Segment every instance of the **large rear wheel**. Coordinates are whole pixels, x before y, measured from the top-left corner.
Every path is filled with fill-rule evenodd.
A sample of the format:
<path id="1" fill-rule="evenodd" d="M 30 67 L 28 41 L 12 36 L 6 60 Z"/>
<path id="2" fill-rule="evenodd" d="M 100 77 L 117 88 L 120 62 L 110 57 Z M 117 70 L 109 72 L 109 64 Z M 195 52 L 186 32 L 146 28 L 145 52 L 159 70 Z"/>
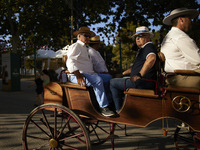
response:
<path id="1" fill-rule="evenodd" d="M 82 122 L 80 118 L 71 110 L 64 106 L 56 104 L 44 104 L 34 109 L 28 116 L 24 125 L 23 132 L 23 145 L 25 150 L 34 150 L 38 149 L 43 150 L 63 150 L 67 149 L 80 150 L 90 150 L 91 148 L 90 139 L 88 135 L 88 132 L 85 126 Z M 80 142 L 80 138 L 82 141 L 86 141 L 84 142 Z"/>

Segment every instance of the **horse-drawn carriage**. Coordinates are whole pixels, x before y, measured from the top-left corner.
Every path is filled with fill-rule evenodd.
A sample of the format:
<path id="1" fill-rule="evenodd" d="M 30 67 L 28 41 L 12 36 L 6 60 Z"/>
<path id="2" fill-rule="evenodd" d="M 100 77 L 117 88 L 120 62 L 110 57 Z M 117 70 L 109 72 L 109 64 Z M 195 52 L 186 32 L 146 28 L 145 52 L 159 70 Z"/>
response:
<path id="1" fill-rule="evenodd" d="M 172 118 L 180 121 L 187 125 L 189 129 L 189 132 L 192 136 L 192 140 L 181 135 L 180 133 L 183 128 L 177 127 L 174 135 L 175 145 L 178 150 L 179 148 L 178 139 L 182 139 L 199 148 L 200 144 L 198 143 L 200 128 L 200 89 L 190 88 L 184 88 L 176 87 L 164 84 L 165 77 L 161 79 L 160 67 L 165 58 L 161 57 L 157 64 L 159 78 L 156 82 L 156 90 L 136 89 L 125 89 L 124 94 L 125 94 L 123 106 L 116 116 L 112 117 L 106 117 L 101 115 L 92 87 L 82 87 L 77 84 L 68 82 L 62 83 L 51 82 L 46 85 L 44 91 L 44 104 L 34 109 L 27 118 L 23 130 L 23 141 L 24 149 L 28 150 L 39 149 L 50 149 L 54 150 L 61 149 L 85 149 L 90 150 L 92 144 L 100 144 L 111 138 L 112 144 L 114 144 L 114 139 L 113 137 L 116 124 L 121 124 L 141 127 L 145 127 L 157 120 L 165 118 Z M 177 70 L 176 74 L 200 75 L 193 71 Z"/>

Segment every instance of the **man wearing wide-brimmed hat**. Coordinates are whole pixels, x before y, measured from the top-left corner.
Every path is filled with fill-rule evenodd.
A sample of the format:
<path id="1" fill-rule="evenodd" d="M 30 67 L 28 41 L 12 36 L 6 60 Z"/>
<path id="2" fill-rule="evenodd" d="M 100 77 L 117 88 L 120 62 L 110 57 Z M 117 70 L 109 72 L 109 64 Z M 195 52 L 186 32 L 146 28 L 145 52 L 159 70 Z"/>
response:
<path id="1" fill-rule="evenodd" d="M 93 64 L 93 68 L 96 73 L 98 73 L 99 76 L 103 79 L 104 85 L 104 86 L 109 103 L 112 103 L 112 98 L 109 86 L 110 85 L 109 82 L 110 84 L 110 79 L 112 79 L 112 77 L 108 72 L 108 68 L 107 70 L 106 64 L 100 53 L 99 54 L 98 50 L 101 46 L 100 36 L 96 35 L 96 36 L 90 38 L 89 44 L 89 48 L 88 51 L 91 58 Z"/>
<path id="2" fill-rule="evenodd" d="M 136 32 L 133 36 L 139 49 L 134 63 L 132 67 L 122 73 L 123 76 L 131 75 L 130 80 L 126 80 L 126 78 L 114 78 L 110 80 L 110 90 L 111 90 L 114 103 L 115 103 L 116 111 L 120 111 L 121 108 L 123 104 L 123 94 L 125 82 L 126 84 L 126 88 L 150 89 L 155 89 L 155 83 L 144 80 L 139 80 L 143 78 L 155 80 L 156 78 L 155 64 L 157 56 L 157 50 L 155 46 L 153 44 L 150 39 L 153 38 L 153 33 L 148 31 L 150 30 L 147 27 L 143 26 L 136 28 Z"/>
<path id="3" fill-rule="evenodd" d="M 90 37 L 95 35 L 94 32 L 90 31 L 90 28 L 86 27 L 82 27 L 78 29 L 80 30 L 74 32 L 73 34 L 78 38 L 77 42 L 71 45 L 68 50 L 67 55 L 68 58 L 66 64 L 68 69 L 70 73 L 74 73 L 69 75 L 68 74 L 69 81 L 74 82 L 72 83 L 77 83 L 82 86 L 92 86 L 94 90 L 95 95 L 101 109 L 101 111 L 102 115 L 107 116 L 111 116 L 115 114 L 115 113 L 108 108 L 109 103 L 105 93 L 104 84 L 103 86 L 103 81 L 100 76 L 97 75 L 94 71 L 92 62 L 88 52 L 88 47 L 85 45 L 89 43 L 89 39 Z M 83 76 L 87 78 L 84 79 Z"/>
<path id="4" fill-rule="evenodd" d="M 89 43 L 89 48 L 88 50 L 91 57 L 93 63 L 94 71 L 97 73 L 108 73 L 108 69 L 107 68 L 104 60 L 101 55 L 98 51 L 98 49 L 99 49 L 101 45 L 100 36 L 96 35 L 98 36 L 91 37 Z"/>
<path id="5" fill-rule="evenodd" d="M 167 25 L 172 25 L 172 27 L 164 39 L 161 46 L 161 52 L 163 52 L 165 56 L 166 61 L 165 62 L 165 68 L 164 68 L 166 72 L 174 72 L 174 70 L 194 70 L 200 68 L 200 52 L 194 40 L 190 38 L 186 33 L 192 29 L 192 19 L 193 19 L 199 15 L 199 12 L 195 9 L 179 8 L 174 10 L 169 14 L 169 15 L 164 18 L 163 23 Z M 200 77 L 195 77 L 177 75 L 167 79 L 168 84 L 184 87 L 195 87 L 200 88 Z"/>

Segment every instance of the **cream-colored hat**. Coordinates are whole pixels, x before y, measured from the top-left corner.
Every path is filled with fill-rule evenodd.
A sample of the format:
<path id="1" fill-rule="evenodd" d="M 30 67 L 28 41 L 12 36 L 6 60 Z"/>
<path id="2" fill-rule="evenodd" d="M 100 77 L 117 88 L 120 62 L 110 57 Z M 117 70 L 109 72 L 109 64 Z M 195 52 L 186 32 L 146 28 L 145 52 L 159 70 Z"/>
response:
<path id="1" fill-rule="evenodd" d="M 173 21 L 171 20 L 177 17 L 185 15 L 189 15 L 191 18 L 192 19 L 198 16 L 199 12 L 199 11 L 195 9 L 182 8 L 178 8 L 170 12 L 170 14 L 163 19 L 163 23 L 167 25 L 172 25 L 171 21 Z"/>
<path id="2" fill-rule="evenodd" d="M 76 36 L 80 33 L 89 33 L 91 37 L 95 36 L 95 33 L 92 31 L 90 31 L 90 28 L 86 26 L 82 26 L 84 27 L 80 27 L 79 30 L 76 31 L 72 34 L 75 36 Z"/>
<path id="3" fill-rule="evenodd" d="M 98 36 L 95 36 L 90 38 L 90 42 L 88 43 L 100 43 L 100 36 L 96 35 Z"/>
<path id="4" fill-rule="evenodd" d="M 149 32 L 149 29 L 145 26 L 141 26 L 136 28 L 136 33 L 132 36 L 133 38 L 137 35 L 139 34 L 146 33 L 150 34 L 150 38 L 153 38 L 154 36 L 155 35 L 151 32 Z"/>

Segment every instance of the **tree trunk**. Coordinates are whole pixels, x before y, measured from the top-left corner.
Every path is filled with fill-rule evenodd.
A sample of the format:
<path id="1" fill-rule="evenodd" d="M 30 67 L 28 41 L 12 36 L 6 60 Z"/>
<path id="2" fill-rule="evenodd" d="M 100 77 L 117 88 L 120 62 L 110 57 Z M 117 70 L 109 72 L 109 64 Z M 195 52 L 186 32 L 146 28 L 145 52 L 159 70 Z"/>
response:
<path id="1" fill-rule="evenodd" d="M 15 23 L 13 22 L 15 21 L 11 19 L 12 15 L 11 9 L 7 3 L 8 18 L 11 29 L 12 40 L 11 44 L 12 42 L 12 53 L 17 53 L 17 45 L 19 41 L 19 35 L 18 26 L 17 28 L 18 23 L 17 22 Z"/>
<path id="2" fill-rule="evenodd" d="M 19 36 L 15 34 L 13 35 L 12 36 L 12 53 L 17 53 L 17 48 L 18 46 Z"/>

